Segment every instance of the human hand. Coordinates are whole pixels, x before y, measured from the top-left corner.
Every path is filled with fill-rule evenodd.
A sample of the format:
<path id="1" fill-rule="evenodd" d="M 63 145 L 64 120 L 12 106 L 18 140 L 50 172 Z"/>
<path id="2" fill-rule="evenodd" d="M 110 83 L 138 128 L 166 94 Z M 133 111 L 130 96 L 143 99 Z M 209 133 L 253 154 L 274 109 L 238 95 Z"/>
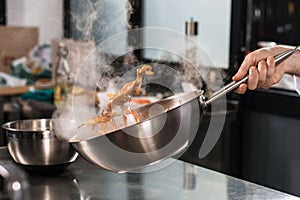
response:
<path id="1" fill-rule="evenodd" d="M 248 78 L 247 83 L 242 83 L 236 90 L 237 93 L 241 94 L 245 93 L 247 89 L 251 90 L 255 90 L 257 88 L 269 89 L 273 85 L 279 82 L 284 74 L 290 72 L 292 63 L 288 63 L 284 62 L 279 65 L 280 66 L 275 67 L 275 62 L 273 56 L 283 51 L 294 47 L 284 46 L 277 46 L 269 48 L 262 48 L 252 52 L 246 56 L 238 71 L 232 78 L 235 82 L 243 78 L 248 74 Z"/>

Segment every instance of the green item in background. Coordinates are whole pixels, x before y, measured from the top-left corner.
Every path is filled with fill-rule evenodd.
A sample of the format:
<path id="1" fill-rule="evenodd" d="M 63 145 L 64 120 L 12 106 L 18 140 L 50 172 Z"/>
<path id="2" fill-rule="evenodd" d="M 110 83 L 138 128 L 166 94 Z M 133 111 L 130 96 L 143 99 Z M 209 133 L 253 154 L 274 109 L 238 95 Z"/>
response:
<path id="1" fill-rule="evenodd" d="M 52 72 L 51 65 L 52 65 L 51 46 L 47 44 L 43 44 L 35 47 L 25 56 L 14 60 L 11 65 L 11 75 L 16 76 L 14 77 L 22 78 L 27 80 L 27 84 L 33 84 L 39 79 L 44 78 L 51 79 Z"/>
<path id="2" fill-rule="evenodd" d="M 23 68 L 25 68 L 25 64 L 23 63 L 17 63 L 19 64 L 13 67 L 12 66 L 11 75 L 12 75 L 19 78 L 25 78 L 27 80 L 27 84 L 34 84 L 38 79 L 43 78 L 51 78 L 51 71 L 47 69 L 43 69 L 39 74 L 36 74 L 30 73 Z"/>
<path id="3" fill-rule="evenodd" d="M 23 100 L 27 100 L 29 99 L 39 101 L 52 103 L 53 101 L 53 96 L 54 90 L 52 89 L 47 89 L 43 90 L 40 90 L 30 91 L 20 96 L 21 99 Z"/>

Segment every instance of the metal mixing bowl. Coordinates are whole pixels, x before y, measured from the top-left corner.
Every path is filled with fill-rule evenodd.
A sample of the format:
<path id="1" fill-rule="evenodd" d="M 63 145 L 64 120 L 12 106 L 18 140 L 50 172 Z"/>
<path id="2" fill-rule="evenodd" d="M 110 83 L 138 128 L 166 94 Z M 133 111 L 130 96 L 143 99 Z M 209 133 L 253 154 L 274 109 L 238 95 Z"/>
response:
<path id="1" fill-rule="evenodd" d="M 2 127 L 5 131 L 7 139 L 8 148 L 9 152 L 13 159 L 16 163 L 21 164 L 28 167 L 48 167 L 66 166 L 71 163 L 76 159 L 78 155 L 77 153 L 68 142 L 58 139 L 55 134 L 53 127 L 53 120 L 49 119 L 34 119 L 32 120 L 22 120 L 9 122 L 2 125 Z"/>

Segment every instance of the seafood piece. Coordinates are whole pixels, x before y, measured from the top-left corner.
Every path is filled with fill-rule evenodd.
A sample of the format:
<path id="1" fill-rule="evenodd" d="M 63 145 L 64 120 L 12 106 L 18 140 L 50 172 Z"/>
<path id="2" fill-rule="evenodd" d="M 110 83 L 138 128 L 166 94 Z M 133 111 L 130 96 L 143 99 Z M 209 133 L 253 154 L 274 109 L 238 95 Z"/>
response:
<path id="1" fill-rule="evenodd" d="M 142 84 L 143 79 L 143 75 L 153 75 L 152 67 L 149 65 L 144 65 L 144 66 L 138 69 L 137 68 L 137 72 L 136 79 L 135 80 L 124 85 L 119 91 L 114 94 L 111 93 L 107 94 L 110 100 L 109 104 L 112 104 L 120 106 L 124 104 L 130 100 L 130 94 L 135 93 L 136 96 L 139 96 Z"/>
<path id="2" fill-rule="evenodd" d="M 104 113 L 104 110 L 102 110 L 100 115 L 96 116 L 97 117 L 90 118 L 84 121 L 78 128 L 78 129 L 85 126 L 93 125 L 97 124 L 101 124 L 101 129 L 103 132 L 107 132 L 106 131 L 107 122 L 108 124 L 111 120 L 112 122 L 113 114 L 112 112 L 108 112 Z"/>
<path id="3" fill-rule="evenodd" d="M 154 74 L 150 65 L 144 65 L 144 66 L 138 69 L 137 68 L 137 72 L 136 79 L 135 80 L 124 85 L 119 91 L 114 94 L 110 93 L 106 96 L 108 96 L 110 100 L 106 107 L 107 112 L 112 112 L 112 106 L 120 106 L 122 110 L 123 116 L 124 125 L 127 126 L 127 119 L 125 115 L 127 114 L 131 114 L 133 115 L 136 122 L 140 121 L 137 113 L 125 105 L 125 103 L 130 102 L 131 100 L 130 94 L 135 93 L 136 96 L 139 96 L 140 94 L 143 78 L 143 75 L 152 75 Z"/>
<path id="4" fill-rule="evenodd" d="M 133 92 L 137 96 L 141 95 L 140 94 L 143 79 L 143 75 L 153 75 L 152 67 L 149 65 L 144 65 L 144 66 L 138 69 L 137 70 L 136 79 L 133 81 L 126 84 L 117 92 L 115 94 L 111 93 L 107 94 L 107 95 L 109 99 L 109 103 L 105 106 L 106 111 L 105 113 L 103 108 L 99 116 L 98 116 L 88 119 L 87 120 L 83 122 L 83 124 L 78 127 L 78 129 L 84 126 L 94 125 L 100 123 L 101 125 L 101 130 L 106 133 L 106 129 L 107 123 L 111 122 L 114 115 L 112 109 L 113 106 L 117 106 L 121 107 L 121 109 L 124 126 L 127 126 L 127 119 L 126 115 L 131 114 L 134 118 L 136 122 L 140 122 L 138 114 L 129 107 L 124 104 L 132 101 L 130 96 Z M 134 100 L 131 102 L 135 102 L 135 100 Z M 147 102 L 148 104 L 148 101 L 144 101 Z"/>

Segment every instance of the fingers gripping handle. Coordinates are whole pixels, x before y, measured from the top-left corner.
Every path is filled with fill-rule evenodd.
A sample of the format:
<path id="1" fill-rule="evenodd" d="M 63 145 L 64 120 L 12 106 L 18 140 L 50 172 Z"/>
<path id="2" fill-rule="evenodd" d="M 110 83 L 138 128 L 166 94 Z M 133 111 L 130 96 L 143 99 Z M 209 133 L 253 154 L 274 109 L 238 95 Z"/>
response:
<path id="1" fill-rule="evenodd" d="M 202 101 L 204 105 L 204 106 L 208 106 L 210 104 L 215 100 L 224 95 L 232 91 L 238 87 L 241 84 L 247 81 L 249 76 L 247 75 L 242 79 L 238 81 L 233 81 L 231 82 L 221 89 L 213 94 L 207 101 Z M 277 66 L 289 57 L 295 52 L 297 51 L 300 46 L 300 45 L 292 49 L 290 49 L 282 52 L 274 56 L 275 64 Z"/>

